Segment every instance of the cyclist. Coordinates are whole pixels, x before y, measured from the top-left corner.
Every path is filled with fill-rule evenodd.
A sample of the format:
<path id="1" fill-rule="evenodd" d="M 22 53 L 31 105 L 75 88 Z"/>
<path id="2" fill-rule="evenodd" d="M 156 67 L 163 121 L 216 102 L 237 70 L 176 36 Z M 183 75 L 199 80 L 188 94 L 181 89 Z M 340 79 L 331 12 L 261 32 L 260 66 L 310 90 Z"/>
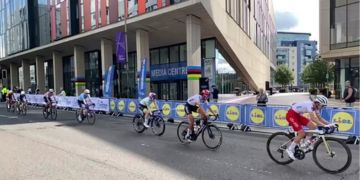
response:
<path id="1" fill-rule="evenodd" d="M 336 124 L 330 124 L 320 116 L 320 108 L 327 106 L 328 100 L 324 95 L 318 95 L 312 100 L 307 101 L 298 103 L 293 103 L 287 113 L 286 118 L 289 124 L 297 133 L 297 137 L 295 137 L 293 141 L 286 151 L 291 159 L 295 160 L 294 153 L 296 146 L 299 146 L 300 141 L 305 137 L 305 133 L 302 126 L 306 126 L 310 129 L 313 130 L 317 128 L 317 126 L 332 127 Z M 307 134 L 305 141 L 306 143 L 310 143 L 310 139 L 312 136 L 312 134 Z M 311 119 L 309 119 L 302 115 L 305 113 L 309 113 Z"/>
<path id="2" fill-rule="evenodd" d="M 83 93 L 80 94 L 78 98 L 78 104 L 80 108 L 80 113 L 78 117 L 78 120 L 82 121 L 83 119 L 83 117 L 86 113 L 87 115 L 87 109 L 90 104 L 93 104 L 90 99 L 90 91 L 89 89 L 85 89 L 83 92 Z"/>
<path id="3" fill-rule="evenodd" d="M 8 92 L 6 96 L 6 103 L 8 108 L 10 108 L 11 105 L 16 102 L 16 99 L 14 94 L 12 90 L 8 91 Z"/>
<path id="4" fill-rule="evenodd" d="M 189 122 L 189 124 L 185 138 L 190 142 L 193 140 L 194 140 L 194 118 L 192 114 L 192 112 L 195 112 L 200 113 L 201 117 L 204 121 L 205 125 L 207 122 L 207 118 L 205 110 L 200 106 L 200 103 L 205 103 L 208 107 L 208 100 L 210 95 L 210 91 L 206 89 L 203 89 L 200 94 L 195 95 L 187 99 L 187 101 L 185 105 L 185 112 L 187 115 Z M 216 114 L 211 110 L 213 109 L 209 108 L 210 112 L 214 114 Z"/>
<path id="5" fill-rule="evenodd" d="M 140 109 L 144 112 L 145 116 L 145 119 L 144 126 L 147 128 L 151 127 L 148 124 L 149 119 L 152 114 L 150 106 L 153 102 L 155 105 L 155 107 L 158 111 L 158 107 L 156 101 L 156 93 L 150 92 L 148 96 L 148 97 L 145 98 L 140 101 L 139 106 L 140 104 Z"/>
<path id="6" fill-rule="evenodd" d="M 19 98 L 19 105 L 23 105 L 27 103 L 26 94 L 25 96 L 25 91 L 21 91 Z"/>
<path id="7" fill-rule="evenodd" d="M 46 104 L 45 106 L 45 110 L 47 113 L 48 108 L 51 107 L 52 103 L 53 103 L 54 91 L 53 89 L 49 89 L 44 95 L 43 97 Z"/>

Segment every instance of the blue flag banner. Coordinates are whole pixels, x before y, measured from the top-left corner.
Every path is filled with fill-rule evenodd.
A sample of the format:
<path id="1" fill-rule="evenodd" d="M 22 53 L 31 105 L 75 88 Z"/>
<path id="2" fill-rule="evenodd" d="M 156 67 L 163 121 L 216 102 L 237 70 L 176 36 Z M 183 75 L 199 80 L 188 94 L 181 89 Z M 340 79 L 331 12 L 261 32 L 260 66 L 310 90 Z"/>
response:
<path id="1" fill-rule="evenodd" d="M 105 98 L 109 98 L 112 97 L 112 93 L 113 79 L 115 68 L 115 66 L 113 65 L 111 65 L 106 73 L 104 81 L 105 81 L 104 84 L 105 84 L 104 87 L 104 96 Z"/>
<path id="2" fill-rule="evenodd" d="M 147 64 L 147 60 L 146 58 L 142 61 L 141 68 L 141 69 L 138 82 L 138 98 L 139 100 L 142 99 L 146 97 L 146 70 Z"/>
<path id="3" fill-rule="evenodd" d="M 125 64 L 126 62 L 126 40 L 125 42 L 126 34 L 123 32 L 118 32 L 116 35 L 116 49 L 117 63 L 121 64 Z"/>

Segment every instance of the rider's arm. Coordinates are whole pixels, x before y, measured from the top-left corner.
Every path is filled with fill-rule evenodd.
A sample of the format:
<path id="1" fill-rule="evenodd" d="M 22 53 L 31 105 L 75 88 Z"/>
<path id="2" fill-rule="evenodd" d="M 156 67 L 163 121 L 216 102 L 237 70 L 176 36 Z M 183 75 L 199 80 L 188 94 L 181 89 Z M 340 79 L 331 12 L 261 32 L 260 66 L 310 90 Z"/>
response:
<path id="1" fill-rule="evenodd" d="M 327 122 L 323 120 L 319 113 L 314 111 L 314 112 L 309 113 L 310 115 L 311 120 L 313 121 L 318 125 L 324 126 L 328 124 Z"/>

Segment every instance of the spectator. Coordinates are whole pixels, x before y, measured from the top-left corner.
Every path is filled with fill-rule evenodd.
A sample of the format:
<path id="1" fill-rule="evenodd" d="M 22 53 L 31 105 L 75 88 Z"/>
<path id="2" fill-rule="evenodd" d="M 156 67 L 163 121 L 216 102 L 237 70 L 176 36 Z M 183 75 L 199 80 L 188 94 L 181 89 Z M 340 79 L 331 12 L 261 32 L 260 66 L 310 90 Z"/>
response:
<path id="1" fill-rule="evenodd" d="M 357 90 L 351 86 L 351 82 L 350 81 L 346 81 L 345 84 L 346 87 L 343 94 L 343 101 L 346 102 L 346 106 L 348 107 L 352 107 L 353 104 L 352 103 L 356 101 L 356 99 L 355 95 Z"/>
<path id="2" fill-rule="evenodd" d="M 40 89 L 36 89 L 35 95 L 36 94 L 40 94 Z"/>
<path id="3" fill-rule="evenodd" d="M 218 102 L 218 96 L 219 92 L 215 85 L 212 85 L 212 93 L 211 91 L 213 98 L 213 100 L 214 102 Z"/>
<path id="4" fill-rule="evenodd" d="M 59 92 L 58 96 L 66 96 L 66 93 L 63 88 L 60 88 L 60 94 Z"/>
<path id="5" fill-rule="evenodd" d="M 1 90 L 2 98 L 3 103 L 6 99 L 6 95 L 8 92 L 9 91 L 6 87 L 5 85 Z"/>
<path id="6" fill-rule="evenodd" d="M 266 93 L 263 92 L 265 91 L 261 88 L 259 89 L 259 93 L 256 97 L 258 107 L 259 106 L 266 106 L 266 104 L 268 101 L 268 99 Z"/>
<path id="7" fill-rule="evenodd" d="M 27 91 L 28 94 L 32 94 L 32 90 L 30 86 Z"/>

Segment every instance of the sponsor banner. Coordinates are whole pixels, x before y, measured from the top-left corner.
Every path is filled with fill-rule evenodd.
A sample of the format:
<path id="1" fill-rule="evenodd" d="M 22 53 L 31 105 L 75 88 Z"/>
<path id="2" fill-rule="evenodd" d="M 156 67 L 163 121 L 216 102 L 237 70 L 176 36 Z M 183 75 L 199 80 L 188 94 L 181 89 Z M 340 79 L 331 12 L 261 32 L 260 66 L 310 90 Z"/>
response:
<path id="1" fill-rule="evenodd" d="M 127 105 L 126 103 L 126 107 L 127 111 L 126 112 L 130 114 L 136 114 L 138 111 L 138 101 L 134 99 L 129 99 Z"/>
<path id="2" fill-rule="evenodd" d="M 126 36 L 125 32 L 118 32 L 116 35 L 116 49 L 117 63 L 120 64 L 125 64 L 126 62 Z"/>
<path id="3" fill-rule="evenodd" d="M 109 112 L 110 110 L 109 103 L 109 99 L 95 98 L 91 98 L 91 100 L 94 104 L 95 102 L 95 107 L 91 108 L 94 110 L 103 111 Z"/>
<path id="4" fill-rule="evenodd" d="M 117 103 L 116 104 L 116 108 L 118 112 L 122 113 L 126 113 L 127 111 L 127 105 L 128 99 L 118 99 Z"/>
<path id="5" fill-rule="evenodd" d="M 110 110 L 109 108 L 110 112 L 118 112 L 117 106 L 118 102 L 118 99 L 110 99 L 109 102 L 109 106 Z"/>
<path id="6" fill-rule="evenodd" d="M 169 118 L 173 117 L 174 112 L 173 109 L 174 107 L 173 102 L 167 101 L 159 101 L 159 108 L 162 109 L 162 113 L 163 117 L 165 117 Z"/>
<path id="7" fill-rule="evenodd" d="M 266 118 L 271 120 L 271 123 L 268 125 L 271 127 L 284 128 L 288 128 L 289 126 L 289 125 L 286 119 L 286 115 L 289 108 L 287 107 L 272 107 L 271 110 L 271 118 Z"/>
<path id="8" fill-rule="evenodd" d="M 358 115 L 359 111 L 353 110 L 347 110 L 333 109 L 330 113 L 331 121 L 329 122 L 334 123 L 335 123 L 339 125 L 339 133 L 350 134 L 355 134 L 359 135 L 359 131 L 357 128 L 359 121 Z"/>
<path id="9" fill-rule="evenodd" d="M 229 122 L 236 123 L 240 123 L 241 111 L 241 106 L 237 104 L 224 104 L 224 107 L 220 114 L 221 117 L 224 117 L 224 121 Z"/>
<path id="10" fill-rule="evenodd" d="M 175 111 L 174 115 L 175 113 L 175 118 L 182 118 L 180 119 L 186 118 L 185 107 L 185 103 L 174 102 L 176 103 L 174 103 L 175 105 Z"/>
<path id="11" fill-rule="evenodd" d="M 147 59 L 145 59 L 147 58 L 143 59 L 141 66 L 141 70 L 139 75 L 138 84 L 138 99 L 140 100 L 146 97 L 146 88 L 147 90 L 146 83 L 146 76 L 147 66 L 146 68 L 147 64 Z"/>
<path id="12" fill-rule="evenodd" d="M 256 106 L 252 105 L 248 107 L 246 113 L 248 116 L 248 120 L 247 118 L 248 125 L 263 126 L 265 126 L 266 119 L 266 115 L 267 109 L 266 107 L 259 107 L 255 105 Z"/>

